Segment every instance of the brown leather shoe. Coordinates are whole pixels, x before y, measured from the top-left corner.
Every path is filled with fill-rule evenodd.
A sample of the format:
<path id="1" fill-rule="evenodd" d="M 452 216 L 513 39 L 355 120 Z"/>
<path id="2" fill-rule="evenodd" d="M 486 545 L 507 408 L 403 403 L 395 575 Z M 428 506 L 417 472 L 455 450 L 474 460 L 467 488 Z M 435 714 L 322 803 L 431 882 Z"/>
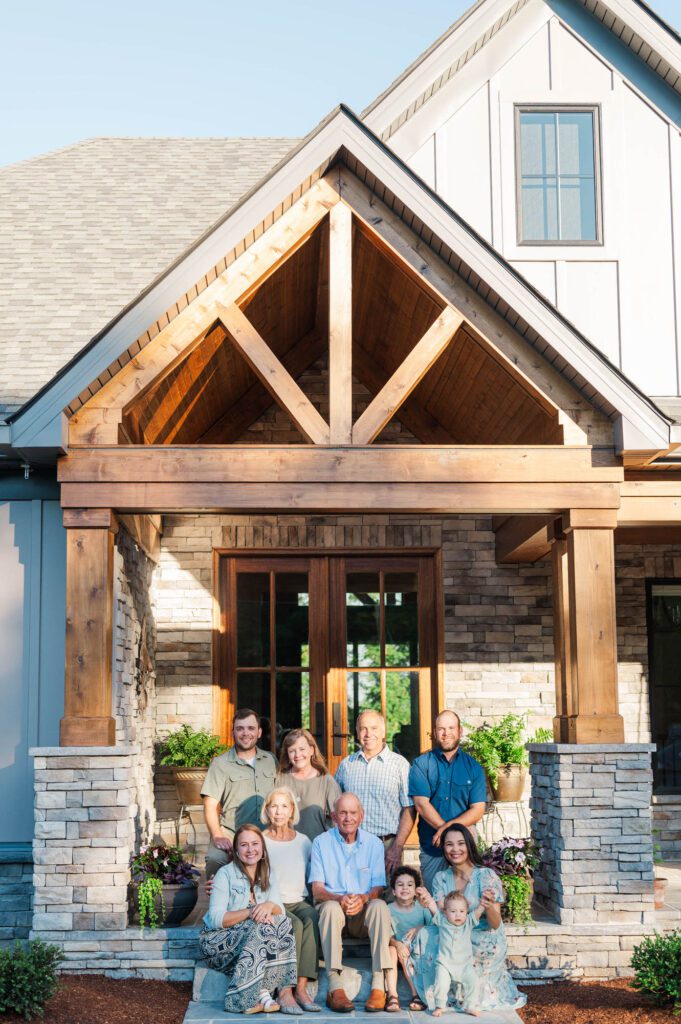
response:
<path id="1" fill-rule="evenodd" d="M 380 1012 L 385 1009 L 386 995 L 384 990 L 372 989 L 365 1005 L 365 1010 L 368 1012 Z"/>
<path id="2" fill-rule="evenodd" d="M 332 1011 L 340 1013 L 346 1013 L 353 1012 L 355 1008 L 353 1002 L 350 1001 L 343 989 L 337 989 L 328 993 L 326 1001 L 328 1006 Z"/>

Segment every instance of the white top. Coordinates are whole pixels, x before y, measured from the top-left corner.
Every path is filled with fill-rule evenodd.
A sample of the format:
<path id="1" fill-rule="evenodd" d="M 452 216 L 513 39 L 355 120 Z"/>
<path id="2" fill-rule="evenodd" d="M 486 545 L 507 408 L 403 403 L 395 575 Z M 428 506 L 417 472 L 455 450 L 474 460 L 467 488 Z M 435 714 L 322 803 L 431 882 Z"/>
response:
<path id="1" fill-rule="evenodd" d="M 266 832 L 264 836 L 273 875 L 283 902 L 289 904 L 301 902 L 307 898 L 306 880 L 312 844 L 308 837 L 297 831 L 294 839 L 290 841 L 273 840 Z"/>

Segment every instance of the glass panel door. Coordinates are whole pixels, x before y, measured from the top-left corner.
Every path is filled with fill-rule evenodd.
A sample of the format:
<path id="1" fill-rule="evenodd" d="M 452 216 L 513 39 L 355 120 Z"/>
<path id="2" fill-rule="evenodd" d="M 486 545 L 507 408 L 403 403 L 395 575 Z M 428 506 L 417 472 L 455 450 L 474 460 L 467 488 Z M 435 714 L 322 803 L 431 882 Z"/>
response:
<path id="1" fill-rule="evenodd" d="M 658 746 L 653 756 L 654 789 L 657 794 L 681 793 L 681 585 L 677 582 L 650 582 L 649 586 L 648 617 L 650 668 L 649 688 L 652 742 Z"/>

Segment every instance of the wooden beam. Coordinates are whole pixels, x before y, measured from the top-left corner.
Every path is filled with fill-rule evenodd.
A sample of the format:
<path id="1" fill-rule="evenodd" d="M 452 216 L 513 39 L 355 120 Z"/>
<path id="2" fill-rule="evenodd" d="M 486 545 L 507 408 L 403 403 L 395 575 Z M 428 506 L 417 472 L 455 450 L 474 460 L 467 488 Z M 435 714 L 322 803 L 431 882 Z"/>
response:
<path id="1" fill-rule="evenodd" d="M 272 394 L 257 382 L 236 402 L 221 415 L 216 421 L 197 441 L 197 445 L 207 445 L 231 443 L 238 440 L 245 431 L 262 416 L 273 403 Z M 282 363 L 291 376 L 296 380 L 324 354 L 326 343 L 314 330 L 295 343 L 292 347 L 281 359 Z"/>
<path id="2" fill-rule="evenodd" d="M 648 479 L 631 480 L 626 478 L 621 486 L 622 501 L 618 517 L 618 526 L 668 525 L 681 524 L 681 481 L 667 479 L 666 474 L 651 473 Z"/>
<path id="3" fill-rule="evenodd" d="M 141 515 L 123 515 L 119 517 L 121 523 L 139 546 L 152 561 L 158 563 L 160 559 L 160 553 L 162 529 L 162 517 L 158 515 Z"/>
<path id="4" fill-rule="evenodd" d="M 507 518 L 495 531 L 495 551 L 497 564 L 524 563 L 533 563 L 547 556 L 552 548 L 549 533 L 549 524 L 553 521 L 545 517 L 527 516 Z"/>
<path id="5" fill-rule="evenodd" d="M 352 212 L 345 203 L 340 202 L 332 208 L 330 215 L 329 260 L 329 413 L 330 443 L 336 445 L 349 445 L 352 440 Z"/>
<path id="6" fill-rule="evenodd" d="M 352 206 L 355 217 L 360 219 L 422 277 L 442 300 L 465 313 L 466 319 L 490 348 L 495 350 L 525 378 L 533 389 L 539 389 L 545 401 L 569 414 L 569 419 L 561 419 L 567 443 L 587 443 L 587 426 L 598 443 L 612 443 L 612 425 L 580 394 L 572 388 L 551 365 L 522 338 L 458 275 L 417 236 L 409 230 L 401 219 L 349 171 L 342 169 L 339 186 L 329 174 L 327 179 L 331 188 L 339 188 L 343 196 Z"/>
<path id="7" fill-rule="evenodd" d="M 229 338 L 281 408 L 288 413 L 305 438 L 313 444 L 329 444 L 329 427 L 299 386 L 270 348 L 236 304 L 226 307 L 218 304 L 217 311 L 221 322 L 227 332 Z"/>
<path id="8" fill-rule="evenodd" d="M 110 746 L 115 744 L 116 735 L 115 720 L 112 715 L 113 558 L 114 532 L 112 528 L 87 525 L 67 528 L 66 541 L 66 638 L 64 715 L 60 724 L 60 746 Z M 102 509 L 83 510 L 82 518 L 89 524 L 95 522 Z"/>
<path id="9" fill-rule="evenodd" d="M 621 469 L 594 464 L 590 448 L 558 446 L 466 446 L 434 447 L 419 445 L 352 447 L 342 451 L 298 445 L 278 446 L 235 445 L 227 447 L 169 446 L 133 446 L 74 450 L 58 461 L 58 480 L 63 483 L 146 482 L 150 484 L 173 481 L 275 483 L 329 482 L 358 483 L 480 483 L 602 483 L 617 486 L 621 478 Z M 586 508 L 599 508 L 597 503 Z M 613 507 L 610 501 L 603 507 Z"/>
<path id="10" fill-rule="evenodd" d="M 681 523 L 677 526 L 654 526 L 632 527 L 618 527 L 615 532 L 615 545 L 641 545 L 660 544 L 681 545 Z"/>
<path id="11" fill-rule="evenodd" d="M 489 482 L 444 484 L 435 482 L 426 487 L 421 483 L 321 483 L 317 482 L 285 483 L 202 482 L 178 480 L 174 482 L 65 483 L 60 486 L 62 507 L 81 507 L 86 503 L 93 507 L 115 507 L 123 512 L 219 511 L 260 510 L 268 512 L 298 510 L 340 513 L 344 511 L 509 514 L 523 513 L 558 514 L 566 507 L 616 507 L 619 497 L 616 483 L 531 483 Z"/>
<path id="12" fill-rule="evenodd" d="M 216 319 L 215 304 L 229 305 L 248 296 L 307 240 L 319 223 L 338 202 L 340 198 L 324 179 L 319 179 L 290 209 L 285 212 L 257 239 L 214 281 L 210 284 L 138 353 L 123 366 L 86 404 L 86 408 L 103 410 L 119 408 L 124 410 L 173 369 L 202 339 L 203 333 Z M 107 443 L 117 443 L 112 431 L 107 437 Z"/>
<path id="13" fill-rule="evenodd" d="M 567 536 L 570 636 L 570 661 L 569 676 L 572 686 L 567 725 L 568 743 L 620 743 L 624 741 L 623 720 L 619 712 L 617 673 L 617 648 L 615 602 L 614 533 L 612 528 L 573 528 L 568 525 Z"/>
<path id="14" fill-rule="evenodd" d="M 418 439 L 427 445 L 452 445 L 456 440 L 437 419 L 418 404 L 413 397 L 402 405 L 397 414 L 397 419 Z M 376 358 L 369 355 L 366 351 L 356 344 L 353 351 L 353 372 L 358 381 L 374 395 L 380 391 L 387 376 L 377 364 Z"/>
<path id="15" fill-rule="evenodd" d="M 375 439 L 449 345 L 464 319 L 462 314 L 447 306 L 397 369 L 355 424 L 352 434 L 353 443 L 358 445 L 369 444 Z"/>

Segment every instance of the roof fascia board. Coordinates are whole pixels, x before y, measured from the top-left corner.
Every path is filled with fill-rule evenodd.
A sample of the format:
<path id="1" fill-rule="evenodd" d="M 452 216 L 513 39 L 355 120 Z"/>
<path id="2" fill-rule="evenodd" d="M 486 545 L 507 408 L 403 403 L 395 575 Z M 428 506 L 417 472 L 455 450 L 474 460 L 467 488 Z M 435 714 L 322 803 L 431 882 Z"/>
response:
<path id="1" fill-rule="evenodd" d="M 297 188 L 330 159 L 340 146 L 342 137 L 341 127 L 347 116 L 338 107 L 315 132 L 272 172 L 215 228 L 159 278 L 98 336 L 93 344 L 44 390 L 37 400 L 18 412 L 11 424 L 13 445 L 20 448 L 34 446 L 42 434 L 73 399 L 177 301 L 178 297 L 186 292 L 283 202 Z"/>
<path id="2" fill-rule="evenodd" d="M 517 0 L 484 0 L 473 7 L 441 37 L 439 41 L 419 58 L 363 112 L 362 119 L 371 130 L 380 135 L 411 103 L 434 83 L 452 64 L 463 53 L 488 31 L 509 9 L 517 4 Z"/>
<path id="3" fill-rule="evenodd" d="M 643 6 L 631 0 L 600 0 L 616 17 L 621 19 L 671 66 L 681 70 L 681 46 L 671 31 L 662 24 Z"/>
<path id="4" fill-rule="evenodd" d="M 596 350 L 588 346 L 553 309 L 489 247 L 485 246 L 436 195 L 384 146 L 379 143 L 358 125 L 352 127 L 352 143 L 347 147 L 363 164 L 446 244 L 532 327 L 552 344 L 563 358 L 579 373 L 615 408 L 643 434 L 648 437 L 652 448 L 666 447 L 669 439 L 669 421 L 640 393 Z"/>

